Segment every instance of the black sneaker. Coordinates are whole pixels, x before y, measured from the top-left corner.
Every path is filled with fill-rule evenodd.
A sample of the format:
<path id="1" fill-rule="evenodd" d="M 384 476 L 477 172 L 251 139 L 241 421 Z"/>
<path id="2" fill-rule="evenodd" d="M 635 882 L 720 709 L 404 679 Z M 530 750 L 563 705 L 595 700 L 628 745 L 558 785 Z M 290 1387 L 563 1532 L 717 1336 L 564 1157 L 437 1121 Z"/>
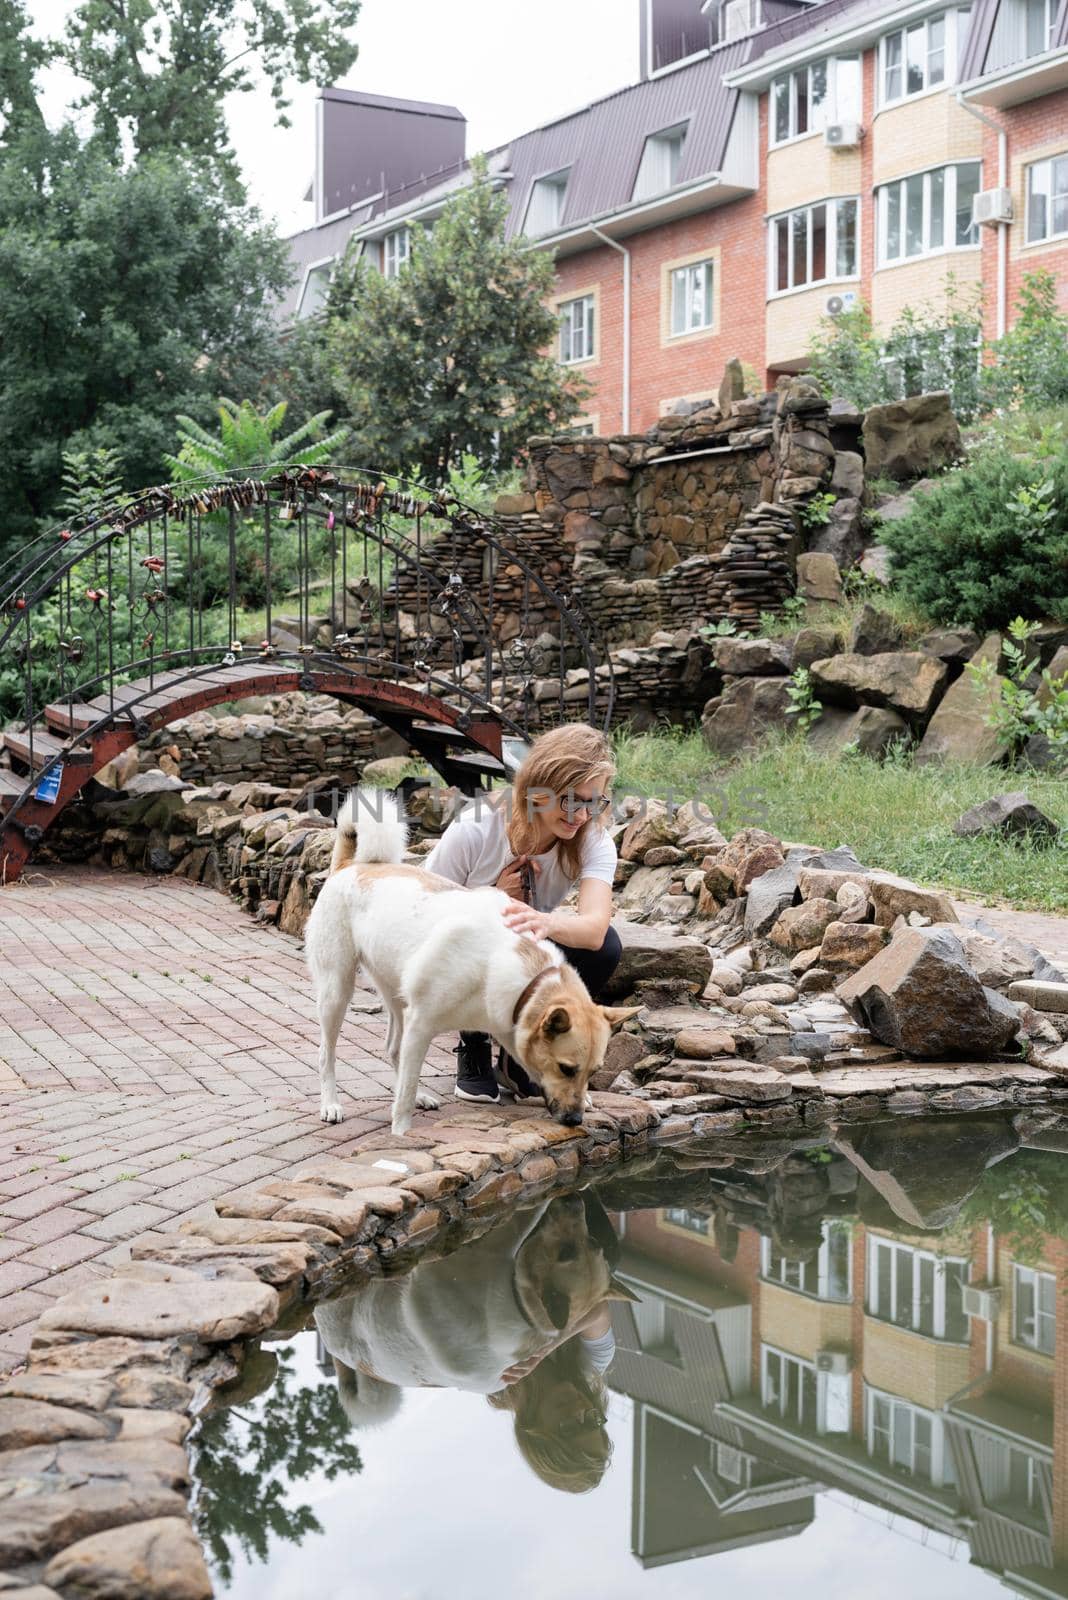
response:
<path id="1" fill-rule="evenodd" d="M 499 1053 L 496 1068 L 497 1079 L 503 1087 L 510 1091 L 517 1101 L 541 1096 L 541 1090 L 531 1079 L 521 1065 L 502 1049 Z"/>
<path id="2" fill-rule="evenodd" d="M 464 1037 L 462 1034 L 455 1050 L 457 1065 L 454 1097 L 461 1101 L 492 1104 L 499 1103 L 500 1096 L 497 1082 L 492 1069 L 492 1052 L 489 1038 L 485 1036 Z"/>

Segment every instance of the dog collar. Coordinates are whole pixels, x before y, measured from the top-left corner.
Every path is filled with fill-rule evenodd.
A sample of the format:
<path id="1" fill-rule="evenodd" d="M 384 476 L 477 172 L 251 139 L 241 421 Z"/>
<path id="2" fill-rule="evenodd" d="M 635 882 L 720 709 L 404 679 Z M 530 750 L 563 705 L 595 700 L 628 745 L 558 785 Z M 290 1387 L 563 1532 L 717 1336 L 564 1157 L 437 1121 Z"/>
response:
<path id="1" fill-rule="evenodd" d="M 540 970 L 523 989 L 516 1001 L 512 1016 L 512 1026 L 516 1026 L 523 1009 L 526 1005 L 539 982 L 546 976 L 558 972 L 558 967 L 551 965 Z"/>

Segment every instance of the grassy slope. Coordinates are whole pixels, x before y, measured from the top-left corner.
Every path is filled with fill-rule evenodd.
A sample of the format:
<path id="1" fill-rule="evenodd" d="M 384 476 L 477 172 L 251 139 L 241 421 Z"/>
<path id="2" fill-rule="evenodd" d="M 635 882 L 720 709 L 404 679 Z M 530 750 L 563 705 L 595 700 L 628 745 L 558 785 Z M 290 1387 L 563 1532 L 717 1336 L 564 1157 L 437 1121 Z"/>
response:
<path id="1" fill-rule="evenodd" d="M 863 756 L 828 759 L 797 738 L 774 741 L 752 756 L 728 767 L 711 755 L 698 732 L 674 731 L 636 738 L 621 734 L 616 741 L 620 774 L 616 792 L 673 793 L 677 800 L 703 796 L 726 834 L 746 825 L 762 826 L 782 838 L 830 847 L 848 843 L 866 864 L 1029 909 L 1068 911 L 1068 849 L 1039 848 L 996 840 L 961 840 L 952 835 L 952 824 L 965 809 L 1002 791 L 1019 789 L 1068 830 L 1068 783 L 1063 779 L 986 767 L 917 768 L 906 757 L 881 765 Z"/>

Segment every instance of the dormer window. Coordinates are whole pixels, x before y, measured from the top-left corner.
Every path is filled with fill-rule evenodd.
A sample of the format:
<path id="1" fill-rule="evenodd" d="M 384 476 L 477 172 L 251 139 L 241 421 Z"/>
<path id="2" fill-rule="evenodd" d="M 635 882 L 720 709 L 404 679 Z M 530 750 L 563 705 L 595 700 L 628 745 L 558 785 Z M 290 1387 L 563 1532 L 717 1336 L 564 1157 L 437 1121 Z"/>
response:
<path id="1" fill-rule="evenodd" d="M 684 123 L 651 135 L 646 138 L 632 196 L 634 200 L 645 199 L 664 192 L 678 183 L 688 124 Z"/>
<path id="2" fill-rule="evenodd" d="M 405 227 L 393 231 L 384 237 L 382 249 L 382 268 L 384 276 L 395 279 L 409 260 L 411 249 L 411 231 Z"/>
<path id="3" fill-rule="evenodd" d="M 563 215 L 570 169 L 565 169 L 556 173 L 539 178 L 533 183 L 527 209 L 524 231 L 527 235 L 533 237 L 550 233 L 560 225 Z"/>
<path id="4" fill-rule="evenodd" d="M 763 0 L 724 0 L 721 12 L 721 38 L 726 41 L 739 38 L 758 30 L 763 24 Z"/>
<path id="5" fill-rule="evenodd" d="M 333 272 L 333 258 L 313 265 L 307 270 L 296 310 L 297 319 L 302 320 L 316 315 L 323 307 L 326 301 Z"/>

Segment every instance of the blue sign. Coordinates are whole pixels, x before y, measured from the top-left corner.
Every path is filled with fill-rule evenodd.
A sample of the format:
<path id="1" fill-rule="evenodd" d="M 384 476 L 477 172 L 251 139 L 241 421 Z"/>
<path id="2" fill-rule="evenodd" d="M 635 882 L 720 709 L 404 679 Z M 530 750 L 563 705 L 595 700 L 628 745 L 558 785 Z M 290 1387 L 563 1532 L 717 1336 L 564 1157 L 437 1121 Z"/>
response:
<path id="1" fill-rule="evenodd" d="M 59 762 L 48 772 L 42 777 L 33 792 L 33 798 L 47 804 L 55 804 L 59 793 L 63 772 L 63 763 Z"/>

